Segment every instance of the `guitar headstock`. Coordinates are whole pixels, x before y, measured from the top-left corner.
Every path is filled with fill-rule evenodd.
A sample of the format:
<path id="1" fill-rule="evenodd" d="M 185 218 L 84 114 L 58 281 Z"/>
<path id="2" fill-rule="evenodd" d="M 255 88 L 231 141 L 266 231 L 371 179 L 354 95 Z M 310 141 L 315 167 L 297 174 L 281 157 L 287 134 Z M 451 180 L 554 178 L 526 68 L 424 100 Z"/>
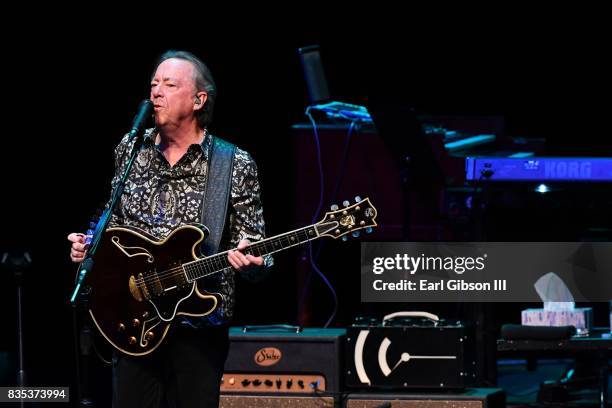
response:
<path id="1" fill-rule="evenodd" d="M 361 230 L 365 230 L 366 233 L 370 233 L 373 227 L 377 226 L 376 220 L 377 211 L 368 198 L 362 199 L 358 195 L 355 199 L 355 203 L 351 205 L 348 201 L 343 201 L 343 208 L 339 208 L 336 204 L 331 206 L 331 211 L 326 212 L 322 220 L 318 222 L 315 226 L 319 235 L 332 237 L 333 239 L 341 238 L 346 241 L 348 233 L 355 237 L 359 236 Z"/>

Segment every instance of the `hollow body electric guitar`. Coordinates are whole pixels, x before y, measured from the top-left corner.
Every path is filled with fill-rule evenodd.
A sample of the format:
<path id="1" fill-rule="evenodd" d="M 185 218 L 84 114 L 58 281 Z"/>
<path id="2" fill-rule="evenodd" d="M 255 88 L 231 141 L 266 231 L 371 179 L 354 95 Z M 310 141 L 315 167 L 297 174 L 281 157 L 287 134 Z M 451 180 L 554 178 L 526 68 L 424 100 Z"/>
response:
<path id="1" fill-rule="evenodd" d="M 88 305 L 89 313 L 103 337 L 118 350 L 129 355 L 140 356 L 149 354 L 159 346 L 167 334 L 176 316 L 205 316 L 213 312 L 223 300 L 221 294 L 204 291 L 196 282 L 202 278 L 213 275 L 231 267 L 224 252 L 206 257 L 199 256 L 200 243 L 207 238 L 207 230 L 204 226 L 186 225 L 176 229 L 165 239 L 159 240 L 140 230 L 129 227 L 112 227 L 105 231 L 99 244 L 93 269 L 89 273 L 85 283 L 89 288 Z M 376 210 L 367 198 L 362 200 L 357 198 L 357 202 L 339 209 L 335 206 L 318 223 L 250 244 L 243 252 L 257 256 L 270 254 L 325 236 L 345 239 L 348 234 L 358 235 L 360 229 L 364 229 L 368 232 L 375 226 Z"/>

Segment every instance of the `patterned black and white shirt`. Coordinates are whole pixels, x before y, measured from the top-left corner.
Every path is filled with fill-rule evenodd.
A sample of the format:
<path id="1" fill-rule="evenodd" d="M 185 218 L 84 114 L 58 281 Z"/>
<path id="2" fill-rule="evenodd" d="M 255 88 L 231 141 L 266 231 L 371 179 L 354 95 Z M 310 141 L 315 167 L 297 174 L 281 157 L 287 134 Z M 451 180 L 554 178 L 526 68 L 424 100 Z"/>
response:
<path id="1" fill-rule="evenodd" d="M 148 129 L 145 133 L 144 144 L 134 163 L 118 207 L 113 214 L 110 222 L 110 226 L 125 225 L 136 227 L 160 239 L 167 237 L 171 231 L 182 225 L 201 222 L 201 207 L 207 180 L 207 161 L 214 137 L 207 132 L 201 144 L 192 144 L 184 155 L 174 166 L 170 165 L 155 142 L 157 134 L 154 129 Z M 256 164 L 247 152 L 237 147 L 234 158 L 230 202 L 228 208 L 229 230 L 226 224 L 227 237 L 221 241 L 220 251 L 236 247 L 241 240 L 246 239 L 254 242 L 265 238 L 263 213 L 260 198 L 260 186 L 258 181 Z M 229 321 L 233 316 L 234 294 L 234 270 L 229 268 L 202 283 L 206 290 L 221 293 L 225 301 L 212 314 L 202 319 L 182 318 L 182 322 L 193 326 L 216 325 Z M 126 135 L 115 149 L 115 176 L 112 183 L 114 189 L 127 163 L 133 144 Z M 272 265 L 272 257 L 266 256 L 265 267 L 245 278 L 255 280 L 264 275 L 264 269 Z"/>

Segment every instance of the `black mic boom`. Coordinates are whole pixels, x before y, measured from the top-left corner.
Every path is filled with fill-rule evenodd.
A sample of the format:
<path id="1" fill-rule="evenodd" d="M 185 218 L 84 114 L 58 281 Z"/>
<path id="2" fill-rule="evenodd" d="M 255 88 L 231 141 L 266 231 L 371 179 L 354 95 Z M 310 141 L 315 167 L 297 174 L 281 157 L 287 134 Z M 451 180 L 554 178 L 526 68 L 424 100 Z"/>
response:
<path id="1" fill-rule="evenodd" d="M 133 121 L 132 128 L 129 134 L 129 138 L 131 139 L 139 135 L 139 133 L 143 131 L 148 119 L 151 115 L 153 110 L 153 102 L 147 99 L 142 101 L 140 105 L 137 113 Z"/>

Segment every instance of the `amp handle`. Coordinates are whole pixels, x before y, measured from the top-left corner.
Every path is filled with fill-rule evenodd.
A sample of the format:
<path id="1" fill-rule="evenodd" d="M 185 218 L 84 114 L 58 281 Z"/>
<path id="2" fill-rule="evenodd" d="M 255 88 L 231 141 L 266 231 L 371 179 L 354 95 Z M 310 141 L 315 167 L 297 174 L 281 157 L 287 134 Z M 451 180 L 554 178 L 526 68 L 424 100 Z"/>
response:
<path id="1" fill-rule="evenodd" d="M 398 317 L 422 317 L 426 318 L 435 322 L 439 322 L 440 318 L 436 315 L 428 312 L 420 311 L 398 311 L 400 312 L 395 312 L 387 315 L 383 317 L 383 322 Z"/>
<path id="2" fill-rule="evenodd" d="M 275 324 L 271 325 L 247 325 L 242 328 L 243 333 L 251 332 L 266 331 L 283 330 L 288 332 L 292 332 L 299 333 L 303 330 L 301 326 L 297 326 L 284 324 Z"/>

